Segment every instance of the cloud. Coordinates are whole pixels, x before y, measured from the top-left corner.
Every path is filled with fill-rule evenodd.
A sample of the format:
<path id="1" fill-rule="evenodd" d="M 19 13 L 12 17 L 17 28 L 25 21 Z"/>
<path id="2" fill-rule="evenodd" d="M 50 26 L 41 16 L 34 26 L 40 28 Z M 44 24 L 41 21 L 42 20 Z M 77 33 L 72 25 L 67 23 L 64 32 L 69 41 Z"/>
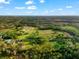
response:
<path id="1" fill-rule="evenodd" d="M 25 7 L 15 7 L 15 9 L 25 9 Z"/>
<path id="2" fill-rule="evenodd" d="M 60 8 L 57 10 L 61 11 L 64 9 Z"/>
<path id="3" fill-rule="evenodd" d="M 10 0 L 0 0 L 0 4 L 9 4 L 10 2 Z"/>
<path id="4" fill-rule="evenodd" d="M 33 4 L 33 2 L 34 1 L 30 0 L 24 3 L 28 5 Z"/>
<path id="5" fill-rule="evenodd" d="M 66 8 L 72 8 L 72 6 L 66 6 Z"/>
<path id="6" fill-rule="evenodd" d="M 36 10 L 38 8 L 35 6 L 28 6 L 27 9 L 30 10 Z"/>
<path id="7" fill-rule="evenodd" d="M 46 1 L 44 0 L 38 0 L 41 2 L 39 3 L 44 3 Z"/>

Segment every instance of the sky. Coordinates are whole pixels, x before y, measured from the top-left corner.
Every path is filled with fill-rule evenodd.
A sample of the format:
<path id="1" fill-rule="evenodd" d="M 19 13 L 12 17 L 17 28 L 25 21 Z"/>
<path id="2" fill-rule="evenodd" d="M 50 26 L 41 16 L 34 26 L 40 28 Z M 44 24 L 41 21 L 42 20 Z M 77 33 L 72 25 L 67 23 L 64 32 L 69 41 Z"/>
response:
<path id="1" fill-rule="evenodd" d="M 0 15 L 21 15 L 30 16 L 28 15 L 33 16 L 33 15 L 40 16 L 52 16 L 50 15 L 54 16 L 59 15 L 57 16 L 66 15 L 79 15 L 79 0 L 0 0 Z"/>

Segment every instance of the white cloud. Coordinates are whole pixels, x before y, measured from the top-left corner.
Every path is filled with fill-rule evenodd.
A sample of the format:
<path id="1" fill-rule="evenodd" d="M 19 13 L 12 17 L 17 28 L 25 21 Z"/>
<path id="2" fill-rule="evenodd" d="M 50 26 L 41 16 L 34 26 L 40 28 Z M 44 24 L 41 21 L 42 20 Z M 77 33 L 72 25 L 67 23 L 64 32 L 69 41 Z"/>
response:
<path id="1" fill-rule="evenodd" d="M 46 1 L 44 0 L 38 0 L 41 2 L 39 3 L 44 3 Z"/>
<path id="2" fill-rule="evenodd" d="M 66 6 L 66 8 L 72 8 L 72 6 Z"/>
<path id="3" fill-rule="evenodd" d="M 15 9 L 25 9 L 25 7 L 15 7 Z"/>
<path id="4" fill-rule="evenodd" d="M 61 11 L 64 9 L 60 8 L 57 10 Z"/>
<path id="5" fill-rule="evenodd" d="M 43 14 L 43 15 L 47 15 L 51 14 L 55 12 L 55 10 L 45 10 Z"/>
<path id="6" fill-rule="evenodd" d="M 35 6 L 28 6 L 27 9 L 30 10 L 36 10 L 38 8 Z"/>
<path id="7" fill-rule="evenodd" d="M 30 0 L 24 3 L 28 5 L 33 4 L 33 2 L 34 1 Z"/>
<path id="8" fill-rule="evenodd" d="M 10 0 L 0 0 L 0 4 L 9 4 L 10 2 Z"/>

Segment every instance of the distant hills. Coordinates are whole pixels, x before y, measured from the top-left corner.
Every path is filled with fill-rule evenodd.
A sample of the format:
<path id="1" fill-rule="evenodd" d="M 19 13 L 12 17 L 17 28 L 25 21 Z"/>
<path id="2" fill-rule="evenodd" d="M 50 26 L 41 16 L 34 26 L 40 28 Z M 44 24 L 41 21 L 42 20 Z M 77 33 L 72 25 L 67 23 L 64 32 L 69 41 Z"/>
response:
<path id="1" fill-rule="evenodd" d="M 15 25 L 20 26 L 26 25 L 29 26 L 45 26 L 53 24 L 59 25 L 63 25 L 68 24 L 73 25 L 77 27 L 79 27 L 79 16 L 0 16 L 0 28 L 10 27 L 17 26 Z"/>

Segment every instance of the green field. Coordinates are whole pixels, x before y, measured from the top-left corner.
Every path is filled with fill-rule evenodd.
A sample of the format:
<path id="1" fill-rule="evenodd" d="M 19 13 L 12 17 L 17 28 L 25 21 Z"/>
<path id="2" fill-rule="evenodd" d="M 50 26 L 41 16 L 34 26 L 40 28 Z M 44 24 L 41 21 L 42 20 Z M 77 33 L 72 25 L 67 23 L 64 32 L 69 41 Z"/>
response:
<path id="1" fill-rule="evenodd" d="M 22 17 L 23 16 L 19 17 L 5 16 L 0 16 L 0 59 L 79 59 L 79 27 L 78 25 L 79 17 L 76 16 L 72 17 L 67 16 L 55 17 L 57 16 L 53 17 L 52 16 L 50 17 L 30 17 L 32 16 L 24 17 L 26 16 Z"/>

